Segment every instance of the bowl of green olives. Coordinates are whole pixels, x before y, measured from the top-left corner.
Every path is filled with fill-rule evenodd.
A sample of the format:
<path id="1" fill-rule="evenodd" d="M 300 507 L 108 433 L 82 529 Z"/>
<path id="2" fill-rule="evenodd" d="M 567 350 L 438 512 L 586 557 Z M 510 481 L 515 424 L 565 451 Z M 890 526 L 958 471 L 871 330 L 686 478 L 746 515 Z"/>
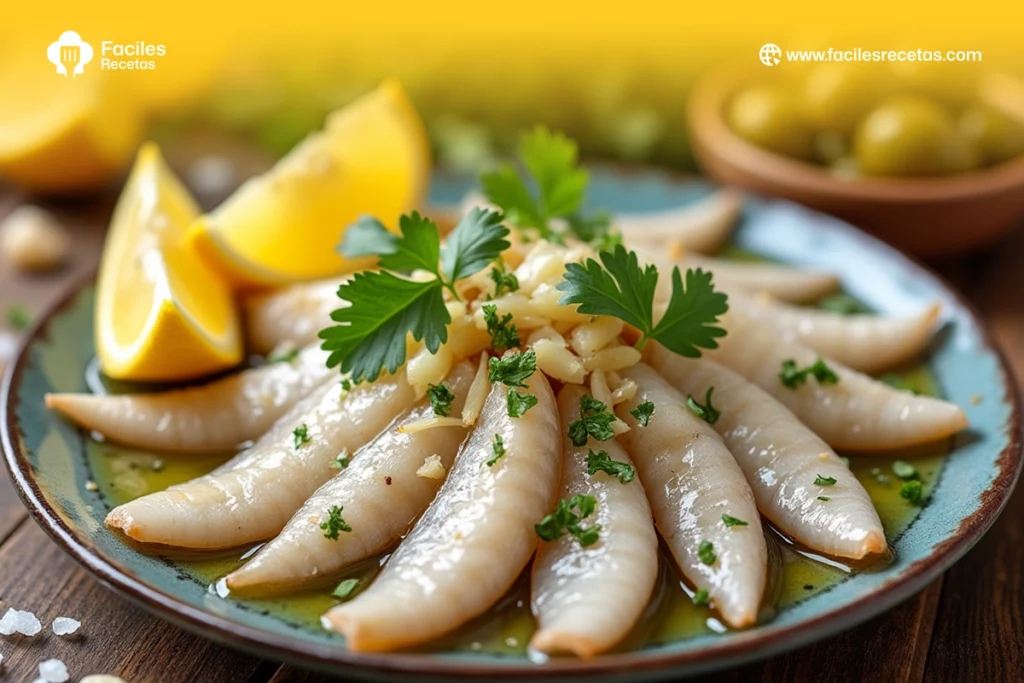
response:
<path id="1" fill-rule="evenodd" d="M 808 66 L 785 64 L 774 74 L 729 68 L 710 75 L 695 87 L 688 107 L 694 152 L 704 171 L 720 182 L 790 199 L 841 217 L 906 250 L 926 258 L 947 257 L 992 243 L 1024 219 L 1024 123 L 981 96 L 980 75 L 972 65 L 943 63 L 921 64 L 850 64 L 830 63 Z"/>

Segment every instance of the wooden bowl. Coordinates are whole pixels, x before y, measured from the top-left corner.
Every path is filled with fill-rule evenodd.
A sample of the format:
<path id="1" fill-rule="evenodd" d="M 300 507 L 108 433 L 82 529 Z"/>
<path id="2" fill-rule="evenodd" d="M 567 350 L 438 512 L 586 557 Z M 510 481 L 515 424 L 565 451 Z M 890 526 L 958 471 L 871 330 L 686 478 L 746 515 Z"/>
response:
<path id="1" fill-rule="evenodd" d="M 1010 231 L 1024 216 L 1024 156 L 984 170 L 938 178 L 841 178 L 823 168 L 771 152 L 747 142 L 729 128 L 723 117 L 725 103 L 738 87 L 757 78 L 757 72 L 732 69 L 711 74 L 695 87 L 688 102 L 693 149 L 704 171 L 721 183 L 749 189 L 763 194 L 787 198 L 847 220 L 899 248 L 929 259 L 949 257 L 990 244 Z"/>

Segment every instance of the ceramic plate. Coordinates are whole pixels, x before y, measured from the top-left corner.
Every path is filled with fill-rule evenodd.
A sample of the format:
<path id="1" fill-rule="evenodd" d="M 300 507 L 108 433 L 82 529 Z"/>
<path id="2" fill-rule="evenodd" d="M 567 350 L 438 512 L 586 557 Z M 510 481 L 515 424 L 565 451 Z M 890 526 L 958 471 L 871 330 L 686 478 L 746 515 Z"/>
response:
<path id="1" fill-rule="evenodd" d="M 935 468 L 931 501 L 898 529 L 887 529 L 896 559 L 880 570 L 838 577 L 826 590 L 788 601 L 773 620 L 746 631 L 715 633 L 707 628 L 685 637 L 648 640 L 641 649 L 610 654 L 588 661 L 557 659 L 539 665 L 521 654 L 465 648 L 457 651 L 358 655 L 346 651 L 343 640 L 321 630 L 313 623 L 218 596 L 210 582 L 172 561 L 140 554 L 101 524 L 111 504 L 106 488 L 90 492 L 85 483 L 95 477 L 89 437 L 49 413 L 42 403 L 46 391 L 83 391 L 92 357 L 93 288 L 89 282 L 42 319 L 4 381 L 2 435 L 5 458 L 21 496 L 39 524 L 73 557 L 114 589 L 158 615 L 212 639 L 299 664 L 372 679 L 481 676 L 486 678 L 629 680 L 668 678 L 724 667 L 789 650 L 849 628 L 913 595 L 963 555 L 992 524 L 1010 495 L 1021 464 L 1017 394 L 1006 366 L 970 307 L 935 276 L 892 249 L 838 221 L 791 204 L 749 198 L 735 241 L 738 247 L 775 260 L 829 269 L 841 275 L 845 290 L 877 311 L 889 313 L 911 312 L 937 299 L 943 303 L 945 322 L 925 361 L 942 394 L 965 409 L 973 427 L 950 444 L 951 454 Z M 711 188 L 652 171 L 626 173 L 606 170 L 596 172 L 590 194 L 595 205 L 622 211 L 656 210 L 684 204 L 705 195 Z M 454 178 L 435 181 L 434 201 L 456 203 L 468 186 Z"/>

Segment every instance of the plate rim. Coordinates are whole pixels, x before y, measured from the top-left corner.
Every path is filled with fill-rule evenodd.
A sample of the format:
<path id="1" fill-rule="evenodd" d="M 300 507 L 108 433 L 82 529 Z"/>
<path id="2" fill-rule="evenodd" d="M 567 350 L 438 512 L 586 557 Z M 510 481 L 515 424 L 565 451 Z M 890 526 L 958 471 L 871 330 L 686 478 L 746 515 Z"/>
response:
<path id="1" fill-rule="evenodd" d="M 96 269 L 68 285 L 62 296 L 39 315 L 21 340 L 15 361 L 6 369 L 0 389 L 0 436 L 5 464 L 15 489 L 35 522 L 80 565 L 107 586 L 149 612 L 202 637 L 266 657 L 328 671 L 382 678 L 393 676 L 442 676 L 448 678 L 484 677 L 505 680 L 531 678 L 564 679 L 583 675 L 609 677 L 623 674 L 631 679 L 676 675 L 680 666 L 695 674 L 758 660 L 814 642 L 850 629 L 908 599 L 963 557 L 991 527 L 1011 497 L 1022 468 L 1022 411 L 1016 379 L 1005 356 L 975 306 L 949 282 L 916 259 L 837 218 L 833 227 L 854 236 L 868 249 L 879 250 L 934 279 L 967 314 L 978 331 L 979 346 L 996 357 L 1004 393 L 1001 401 L 1011 408 L 1005 427 L 1008 441 L 994 462 L 998 470 L 989 489 L 981 493 L 979 509 L 961 521 L 954 535 L 937 544 L 932 554 L 915 562 L 870 593 L 832 611 L 768 633 L 740 632 L 698 650 L 679 652 L 633 652 L 605 654 L 589 660 L 555 659 L 541 665 L 495 661 L 453 661 L 409 653 L 355 653 L 343 648 L 311 643 L 272 633 L 181 603 L 175 596 L 135 578 L 130 570 L 105 557 L 84 534 L 77 534 L 43 496 L 33 468 L 12 435 L 18 427 L 16 394 L 33 345 L 47 337 L 51 320 L 71 305 L 96 276 Z M 631 181 L 644 174 L 662 177 L 677 185 L 700 179 L 658 167 L 612 166 L 618 176 Z M 610 165 L 597 163 L 594 167 L 607 170 Z"/>

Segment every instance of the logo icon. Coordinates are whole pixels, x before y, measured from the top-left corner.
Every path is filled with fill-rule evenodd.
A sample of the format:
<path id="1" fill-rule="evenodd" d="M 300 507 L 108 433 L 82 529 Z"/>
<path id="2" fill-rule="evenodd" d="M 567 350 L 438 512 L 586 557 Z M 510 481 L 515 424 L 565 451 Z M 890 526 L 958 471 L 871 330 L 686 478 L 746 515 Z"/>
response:
<path id="1" fill-rule="evenodd" d="M 93 59 L 94 51 L 90 44 L 82 40 L 79 34 L 73 31 L 64 31 L 56 42 L 50 44 L 47 50 L 47 58 L 56 68 L 56 72 L 67 77 L 70 73 L 73 78 L 84 72 L 84 67 Z"/>
<path id="2" fill-rule="evenodd" d="M 768 67 L 780 64 L 782 53 L 780 48 L 778 45 L 771 43 L 767 43 L 760 48 L 759 55 L 761 63 Z"/>

